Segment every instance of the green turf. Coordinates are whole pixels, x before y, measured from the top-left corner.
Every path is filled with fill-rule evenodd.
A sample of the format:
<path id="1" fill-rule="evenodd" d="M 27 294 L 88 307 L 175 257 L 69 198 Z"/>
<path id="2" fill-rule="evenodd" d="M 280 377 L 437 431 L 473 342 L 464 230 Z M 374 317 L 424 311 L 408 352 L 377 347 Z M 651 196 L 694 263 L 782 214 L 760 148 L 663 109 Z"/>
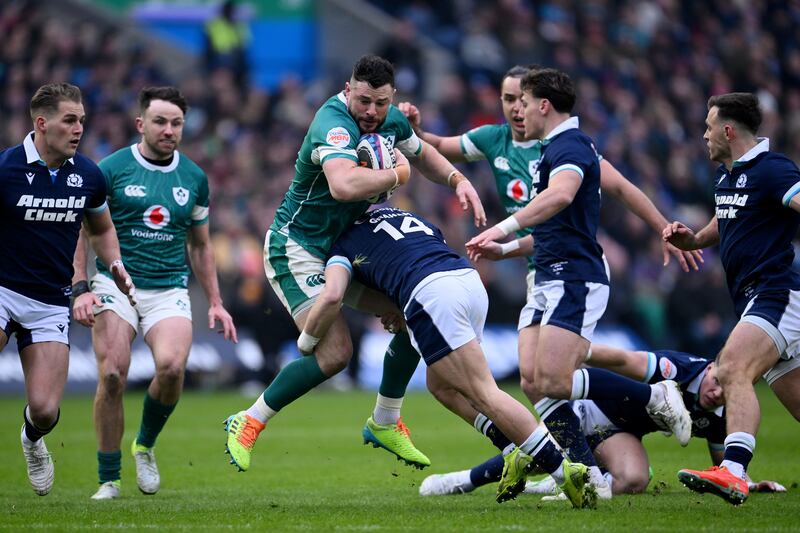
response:
<path id="1" fill-rule="evenodd" d="M 612 502 L 602 502 L 596 511 L 573 511 L 565 503 L 541 505 L 536 497 L 525 496 L 501 505 L 494 502 L 494 487 L 486 487 L 468 495 L 422 499 L 417 495 L 418 485 L 427 474 L 467 468 L 494 453 L 487 441 L 424 394 L 410 395 L 403 409 L 417 445 L 428 454 L 434 465 L 423 473 L 402 465 L 385 451 L 362 446 L 360 432 L 373 404 L 374 393 L 317 391 L 284 410 L 269 426 L 257 442 L 250 471 L 240 474 L 225 459 L 222 420 L 228 415 L 249 405 L 253 399 L 231 394 L 186 394 L 156 445 L 163 486 L 156 496 L 143 496 L 136 487 L 132 460 L 127 451 L 138 427 L 142 394 L 129 394 L 126 399 L 127 429 L 123 445 L 123 498 L 105 503 L 88 499 L 98 485 L 90 397 L 69 397 L 63 401 L 61 423 L 47 441 L 57 466 L 54 490 L 46 497 L 37 497 L 29 487 L 19 443 L 22 398 L 0 398 L 0 530 L 105 530 L 122 529 L 179 530 L 238 530 L 244 528 L 275 531 L 558 531 L 784 531 L 796 530 L 800 509 L 800 462 L 797 454 L 800 426 L 780 407 L 768 391 L 760 389 L 764 414 L 756 455 L 750 470 L 754 477 L 779 480 L 790 489 L 786 495 L 752 495 L 745 505 L 735 508 L 713 496 L 691 494 L 676 481 L 675 472 L 682 467 L 703 468 L 709 465 L 705 444 L 699 441 L 682 450 L 674 440 L 653 434 L 646 441 L 656 475 L 646 495 L 616 497 Z"/>

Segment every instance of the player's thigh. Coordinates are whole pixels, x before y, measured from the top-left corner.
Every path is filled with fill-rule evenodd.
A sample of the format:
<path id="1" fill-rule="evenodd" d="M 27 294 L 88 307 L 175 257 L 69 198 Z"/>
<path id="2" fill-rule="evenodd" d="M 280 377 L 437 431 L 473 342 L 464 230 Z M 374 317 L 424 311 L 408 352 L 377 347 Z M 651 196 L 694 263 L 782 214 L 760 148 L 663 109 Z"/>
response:
<path id="1" fill-rule="evenodd" d="M 441 380 L 469 398 L 473 398 L 484 393 L 489 389 L 495 389 L 496 385 L 490 371 L 484 355 L 477 341 L 474 339 L 429 365 L 428 370 Z"/>
<path id="2" fill-rule="evenodd" d="M 777 363 L 779 359 L 779 352 L 774 340 L 767 331 L 770 325 L 762 323 L 755 323 L 742 319 L 734 328 L 729 336 L 718 357 L 718 378 L 723 384 L 735 377 L 744 377 L 754 382 Z"/>
<path id="3" fill-rule="evenodd" d="M 112 310 L 105 310 L 96 315 L 96 322 L 92 329 L 92 340 L 99 372 L 102 378 L 110 374 L 126 376 L 130 365 L 131 353 L 131 345 L 136 334 L 135 329 L 125 320 Z"/>
<path id="4" fill-rule="evenodd" d="M 165 369 L 175 372 L 182 372 L 185 368 L 192 342 L 192 321 L 182 316 L 171 316 L 159 320 L 151 326 L 145 336 L 145 341 L 151 350 L 157 372 Z"/>
<path id="5" fill-rule="evenodd" d="M 42 412 L 54 415 L 57 411 L 67 379 L 69 362 L 69 346 L 65 343 L 54 341 L 33 342 L 21 349 L 20 356 L 24 374 L 27 398 L 32 410 L 36 412 Z"/>
<path id="6" fill-rule="evenodd" d="M 781 361 L 768 372 L 764 376 L 775 394 L 788 411 L 800 422 L 800 358 L 795 357 L 789 360 Z"/>
<path id="7" fill-rule="evenodd" d="M 537 348 L 535 371 L 535 382 L 546 381 L 550 382 L 557 381 L 571 382 L 571 377 L 574 371 L 584 359 L 590 345 L 588 340 L 574 332 L 555 325 L 543 325 L 540 330 Z"/>
<path id="8" fill-rule="evenodd" d="M 612 475 L 614 479 L 613 489 L 615 493 L 631 493 L 644 492 L 649 482 L 649 460 L 645 449 L 640 439 L 629 433 L 621 432 L 616 433 L 601 441 L 594 450 L 594 454 L 599 463 L 605 467 Z"/>
<path id="9" fill-rule="evenodd" d="M 525 381 L 533 383 L 534 379 L 537 351 L 540 329 L 540 325 L 531 325 L 519 330 L 518 335 L 518 344 L 519 366 L 521 378 Z"/>
<path id="10" fill-rule="evenodd" d="M 269 230 L 266 235 L 264 253 L 264 267 L 266 276 L 270 285 L 283 305 L 296 321 L 300 314 L 310 308 L 321 292 L 325 282 L 324 273 L 325 264 L 323 260 L 311 254 L 301 246 L 290 238 L 279 233 Z"/>

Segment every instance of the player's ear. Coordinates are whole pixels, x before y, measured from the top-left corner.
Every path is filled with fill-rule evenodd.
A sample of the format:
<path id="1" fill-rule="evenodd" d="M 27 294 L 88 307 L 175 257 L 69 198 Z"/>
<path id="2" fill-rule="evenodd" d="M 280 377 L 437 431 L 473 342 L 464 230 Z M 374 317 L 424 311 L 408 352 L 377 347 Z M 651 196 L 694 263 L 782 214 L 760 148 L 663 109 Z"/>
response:
<path id="1" fill-rule="evenodd" d="M 137 130 L 140 134 L 143 133 L 144 126 L 144 122 L 141 116 L 137 116 L 135 119 L 135 123 Z"/>

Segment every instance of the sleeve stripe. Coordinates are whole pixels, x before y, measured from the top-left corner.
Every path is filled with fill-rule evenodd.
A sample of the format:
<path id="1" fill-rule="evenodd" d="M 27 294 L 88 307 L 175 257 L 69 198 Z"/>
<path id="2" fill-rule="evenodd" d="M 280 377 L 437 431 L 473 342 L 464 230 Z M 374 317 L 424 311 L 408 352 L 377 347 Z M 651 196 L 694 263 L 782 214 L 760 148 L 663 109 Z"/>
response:
<path id="1" fill-rule="evenodd" d="M 93 213 L 100 213 L 107 209 L 108 207 L 107 201 L 104 201 L 100 206 L 94 207 L 86 207 L 85 209 L 90 212 Z"/>
<path id="2" fill-rule="evenodd" d="M 789 189 L 783 197 L 783 205 L 788 206 L 792 199 L 796 195 L 800 192 L 800 182 L 797 182 Z"/>
<path id="3" fill-rule="evenodd" d="M 347 269 L 352 278 L 352 266 L 350 262 L 346 257 L 342 256 L 333 256 L 326 262 L 326 268 L 332 266 L 336 265 L 341 266 Z"/>
<path id="4" fill-rule="evenodd" d="M 657 359 L 656 355 L 652 352 L 647 352 L 648 360 L 646 374 L 642 381 L 646 383 L 650 381 L 654 374 L 656 369 Z"/>
<path id="5" fill-rule="evenodd" d="M 420 155 L 423 146 L 419 138 L 414 133 L 411 137 L 397 142 L 395 148 L 399 150 L 407 157 L 415 157 Z"/>
<path id="6" fill-rule="evenodd" d="M 194 221 L 199 221 L 204 219 L 208 217 L 209 207 L 198 206 L 196 205 L 193 209 L 191 215 L 191 219 Z"/>
<path id="7" fill-rule="evenodd" d="M 460 140 L 462 154 L 464 155 L 467 161 L 471 162 L 486 159 L 486 157 L 475 145 L 469 138 L 467 134 L 462 134 Z"/>
<path id="8" fill-rule="evenodd" d="M 567 163 L 559 166 L 551 170 L 549 177 L 551 179 L 557 174 L 561 172 L 566 170 L 570 170 L 574 171 L 579 174 L 582 180 L 584 176 L 584 171 L 578 166 L 574 164 Z"/>

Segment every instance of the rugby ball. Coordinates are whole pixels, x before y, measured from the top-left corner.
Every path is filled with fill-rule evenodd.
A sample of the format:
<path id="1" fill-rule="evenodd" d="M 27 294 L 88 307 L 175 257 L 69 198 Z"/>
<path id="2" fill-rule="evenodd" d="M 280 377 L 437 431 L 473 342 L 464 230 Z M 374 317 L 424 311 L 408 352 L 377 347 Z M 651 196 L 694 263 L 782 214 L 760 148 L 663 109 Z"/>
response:
<path id="1" fill-rule="evenodd" d="M 381 170 L 395 167 L 397 161 L 394 149 L 389 140 L 376 133 L 371 133 L 361 136 L 357 145 L 356 150 L 358 159 L 361 166 L 375 170 Z M 373 204 L 385 202 L 397 187 L 393 187 L 389 190 L 383 192 L 366 199 L 368 202 Z"/>

